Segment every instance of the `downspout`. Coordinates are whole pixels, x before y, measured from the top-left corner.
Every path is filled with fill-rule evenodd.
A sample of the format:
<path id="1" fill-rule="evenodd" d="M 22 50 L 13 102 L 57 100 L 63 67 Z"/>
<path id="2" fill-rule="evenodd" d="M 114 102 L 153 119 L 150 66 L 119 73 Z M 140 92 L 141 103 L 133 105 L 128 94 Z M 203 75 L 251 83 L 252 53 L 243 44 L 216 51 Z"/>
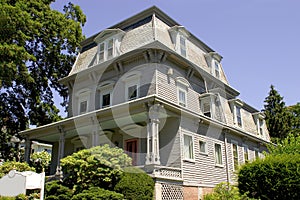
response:
<path id="1" fill-rule="evenodd" d="M 225 154 L 226 168 L 227 182 L 230 183 L 230 179 L 229 166 L 228 160 L 227 145 L 227 131 L 229 130 L 225 130 L 224 135 L 225 150 Z"/>

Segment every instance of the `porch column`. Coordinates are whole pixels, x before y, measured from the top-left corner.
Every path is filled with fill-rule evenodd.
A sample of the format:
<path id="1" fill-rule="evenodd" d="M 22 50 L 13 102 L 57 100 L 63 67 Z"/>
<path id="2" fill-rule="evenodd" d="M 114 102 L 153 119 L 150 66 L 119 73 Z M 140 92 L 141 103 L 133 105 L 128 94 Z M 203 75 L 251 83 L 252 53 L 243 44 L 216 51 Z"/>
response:
<path id="1" fill-rule="evenodd" d="M 60 133 L 59 143 L 58 152 L 58 157 L 57 164 L 56 175 L 62 175 L 60 163 L 60 160 L 64 157 L 64 153 L 65 139 L 65 132 L 63 128 L 64 127 L 59 126 L 58 128 Z"/>
<path id="2" fill-rule="evenodd" d="M 161 165 L 160 164 L 159 145 L 159 122 L 160 124 L 159 115 L 159 110 L 161 106 L 162 105 L 157 104 L 153 104 L 149 109 L 148 116 L 149 117 L 147 125 L 147 146 L 146 165 L 153 164 Z"/>
<path id="3" fill-rule="evenodd" d="M 92 126 L 92 145 L 93 147 L 98 146 L 99 146 L 99 126 L 98 122 L 99 123 L 97 119 L 97 117 L 93 116 L 92 118 L 91 116 L 91 121 L 93 125 Z"/>
<path id="4" fill-rule="evenodd" d="M 31 141 L 28 136 L 27 138 L 26 136 L 25 143 L 25 160 L 28 164 L 30 162 L 30 158 L 31 148 Z"/>

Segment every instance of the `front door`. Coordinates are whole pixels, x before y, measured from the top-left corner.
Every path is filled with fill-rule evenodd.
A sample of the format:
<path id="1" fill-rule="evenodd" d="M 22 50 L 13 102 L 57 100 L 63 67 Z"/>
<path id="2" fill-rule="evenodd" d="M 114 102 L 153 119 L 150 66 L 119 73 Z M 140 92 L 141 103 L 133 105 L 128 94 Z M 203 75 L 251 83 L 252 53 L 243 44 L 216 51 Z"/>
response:
<path id="1" fill-rule="evenodd" d="M 131 157 L 132 159 L 132 165 L 137 165 L 137 151 L 138 153 L 137 148 L 138 144 L 136 143 L 138 143 L 137 139 L 129 139 L 131 140 L 126 140 L 125 143 L 125 148 L 127 155 Z"/>

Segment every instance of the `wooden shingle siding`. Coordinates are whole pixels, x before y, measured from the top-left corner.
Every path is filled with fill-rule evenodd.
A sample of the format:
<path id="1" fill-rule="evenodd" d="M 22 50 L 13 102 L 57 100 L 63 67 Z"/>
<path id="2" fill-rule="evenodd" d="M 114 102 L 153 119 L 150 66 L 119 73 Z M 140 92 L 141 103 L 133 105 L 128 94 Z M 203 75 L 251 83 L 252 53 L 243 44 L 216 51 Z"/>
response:
<path id="1" fill-rule="evenodd" d="M 120 48 L 121 52 L 124 53 L 125 53 L 140 47 L 153 41 L 154 41 L 154 37 L 153 33 L 152 22 L 150 22 L 148 23 L 143 25 L 127 32 L 126 33 L 122 40 L 122 42 Z"/>
<path id="2" fill-rule="evenodd" d="M 155 21 L 155 31 L 156 35 L 154 36 L 156 37 L 155 39 L 161 42 L 165 45 L 171 49 L 174 49 L 174 46 L 171 40 L 170 34 L 169 34 L 168 30 L 170 27 L 159 19 L 156 18 Z"/>

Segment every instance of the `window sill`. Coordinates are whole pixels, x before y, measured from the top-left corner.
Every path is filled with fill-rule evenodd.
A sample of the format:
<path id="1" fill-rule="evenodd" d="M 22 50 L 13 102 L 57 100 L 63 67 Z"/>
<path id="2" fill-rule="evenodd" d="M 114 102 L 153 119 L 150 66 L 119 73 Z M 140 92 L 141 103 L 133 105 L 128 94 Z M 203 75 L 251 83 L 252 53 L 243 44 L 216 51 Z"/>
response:
<path id="1" fill-rule="evenodd" d="M 208 153 L 206 152 L 200 152 L 200 155 L 207 156 L 208 156 Z"/>
<path id="2" fill-rule="evenodd" d="M 191 163 L 195 164 L 197 162 L 193 159 L 183 159 L 184 162 Z"/>
<path id="3" fill-rule="evenodd" d="M 215 164 L 215 167 L 222 168 L 224 168 L 224 165 L 222 164 Z"/>

